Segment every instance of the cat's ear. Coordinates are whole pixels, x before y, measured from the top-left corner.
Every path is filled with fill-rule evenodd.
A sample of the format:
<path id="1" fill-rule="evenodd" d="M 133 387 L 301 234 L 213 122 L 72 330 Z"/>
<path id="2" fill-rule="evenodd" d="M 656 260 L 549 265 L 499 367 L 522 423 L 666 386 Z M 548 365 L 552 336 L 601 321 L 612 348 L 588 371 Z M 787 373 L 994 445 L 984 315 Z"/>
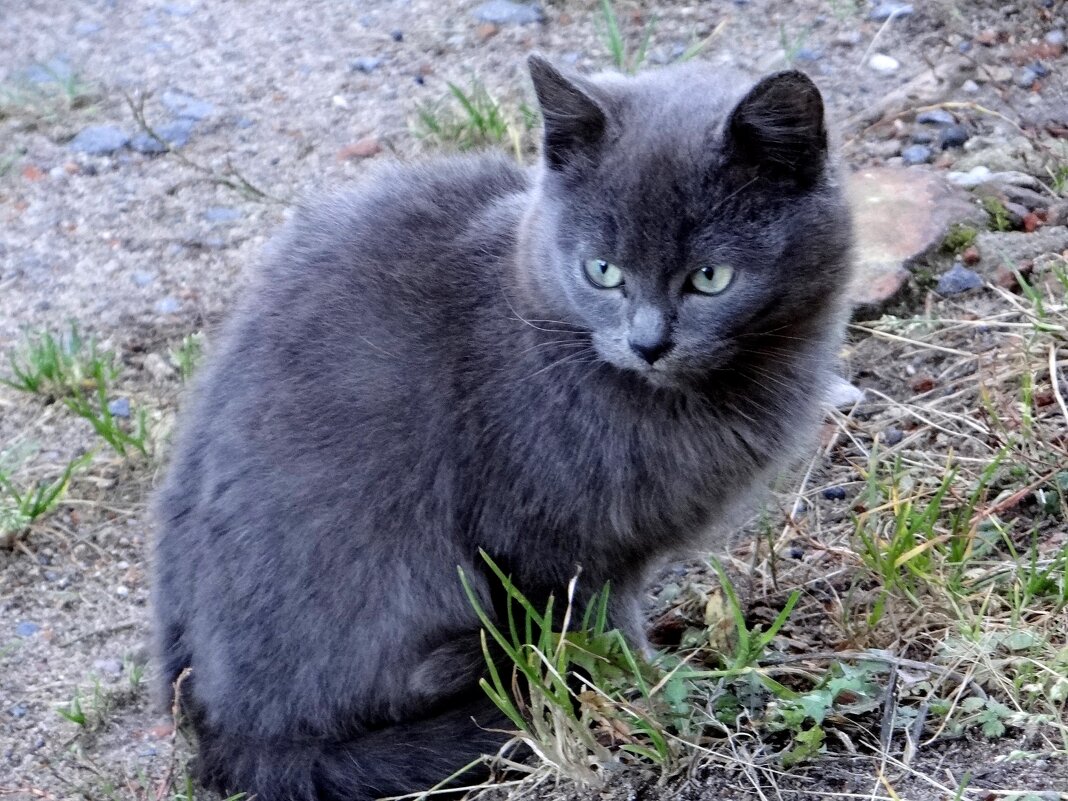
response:
<path id="1" fill-rule="evenodd" d="M 607 116 L 604 107 L 592 94 L 592 87 L 580 79 L 565 76 L 547 61 L 535 54 L 528 57 L 529 69 L 544 121 L 543 155 L 549 167 L 558 171 L 591 160 L 607 126 Z"/>
<path id="2" fill-rule="evenodd" d="M 728 122 L 726 134 L 731 157 L 777 178 L 795 181 L 803 185 L 810 184 L 822 174 L 827 156 L 827 135 L 824 120 L 824 106 L 819 90 L 805 74 L 798 71 L 783 71 L 764 78 L 738 103 Z"/>

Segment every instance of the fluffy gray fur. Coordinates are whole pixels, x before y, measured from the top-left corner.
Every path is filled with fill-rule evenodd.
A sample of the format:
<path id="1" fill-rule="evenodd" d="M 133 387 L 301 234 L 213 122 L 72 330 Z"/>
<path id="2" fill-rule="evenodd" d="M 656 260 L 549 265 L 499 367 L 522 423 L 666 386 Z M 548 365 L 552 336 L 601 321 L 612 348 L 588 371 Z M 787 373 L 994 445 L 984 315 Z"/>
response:
<path id="1" fill-rule="evenodd" d="M 154 595 L 159 655 L 168 686 L 188 667 L 181 697 L 198 731 L 200 778 L 218 790 L 254 792 L 259 801 L 358 800 L 423 789 L 504 739 L 483 727 L 503 726 L 475 685 L 483 667 L 475 618 L 456 576 L 461 565 L 490 609 L 499 601 L 477 549 L 485 548 L 535 600 L 561 591 L 580 565 L 586 593 L 612 581 L 611 619 L 639 647 L 644 642 L 638 604 L 648 572 L 669 556 L 701 544 L 813 429 L 840 335 L 851 226 L 827 148 L 820 94 L 803 74 L 785 71 L 757 83 L 694 63 L 627 78 L 566 76 L 536 57 L 530 68 L 546 123 L 542 161 L 529 171 L 492 155 L 382 169 L 355 189 L 305 209 L 289 224 L 219 338 L 184 416 L 168 477 L 159 496 Z M 733 266 L 733 281 L 715 296 L 692 291 L 689 275 L 715 264 Z M 624 271 L 621 288 L 597 288 L 583 271 L 587 259 L 603 259 Z"/>

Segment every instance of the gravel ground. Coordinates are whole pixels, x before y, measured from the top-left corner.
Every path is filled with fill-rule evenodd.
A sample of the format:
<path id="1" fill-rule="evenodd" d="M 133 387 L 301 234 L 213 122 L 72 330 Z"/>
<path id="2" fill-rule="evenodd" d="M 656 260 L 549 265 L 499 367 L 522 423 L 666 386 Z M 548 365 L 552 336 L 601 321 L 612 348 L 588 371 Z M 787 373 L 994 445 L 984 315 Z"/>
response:
<path id="1" fill-rule="evenodd" d="M 59 327 L 74 319 L 121 355 L 120 393 L 149 414 L 155 453 L 162 456 L 182 387 L 170 353 L 186 334 L 211 329 L 286 210 L 286 204 L 357 176 L 374 161 L 416 158 L 429 148 L 410 130 L 420 106 L 444 100 L 449 80 L 464 85 L 475 75 L 507 103 L 530 97 L 522 56 L 536 50 L 583 71 L 610 66 L 594 0 L 566 0 L 545 6 L 541 23 L 486 23 L 467 0 L 183 0 L 24 0 L 4 4 L 0 35 L 0 354 L 15 348 L 25 327 Z M 185 754 L 182 742 L 173 743 L 169 716 L 151 705 L 145 647 L 147 628 L 146 543 L 152 535 L 144 506 L 156 478 L 157 460 L 111 458 L 101 451 L 72 487 L 69 500 L 11 552 L 0 552 L 0 796 L 16 798 L 151 798 Z M 1021 156 L 1020 125 L 1043 141 L 1068 125 L 1063 73 L 1064 4 L 1047 2 L 983 3 L 933 1 L 888 22 L 869 19 L 870 4 L 848 0 L 679 2 L 618 3 L 620 21 L 634 48 L 651 16 L 657 18 L 648 57 L 652 64 L 670 61 L 694 41 L 711 37 L 701 57 L 762 72 L 792 64 L 809 72 L 824 89 L 850 164 L 898 163 L 921 127 L 892 117 L 910 105 L 953 100 L 972 150 L 928 143 L 935 168 L 989 162 L 991 169 L 1019 168 L 1042 176 L 1045 145 Z M 0 450 L 25 449 L 27 476 L 52 476 L 75 455 L 100 445 L 86 425 L 61 409 L 0 386 Z M 625 778 L 603 797 L 751 798 L 745 779 L 709 770 L 672 789 L 652 789 Z M 947 747 L 929 757 L 940 784 L 1015 747 L 983 742 Z M 815 797 L 820 791 L 870 793 L 874 784 L 843 781 L 841 768 L 802 773 L 792 798 Z M 120 143 L 142 132 L 127 97 L 159 133 L 188 141 L 169 154 L 144 153 Z M 1033 784 L 1016 768 L 991 784 L 1068 789 L 1068 772 L 1044 767 Z M 77 695 L 88 720 L 79 728 L 56 713 Z M 922 78 L 934 67 L 953 79 L 929 93 Z M 912 798 L 943 797 L 919 780 Z M 260 197 L 232 188 L 241 181 L 258 189 Z"/>

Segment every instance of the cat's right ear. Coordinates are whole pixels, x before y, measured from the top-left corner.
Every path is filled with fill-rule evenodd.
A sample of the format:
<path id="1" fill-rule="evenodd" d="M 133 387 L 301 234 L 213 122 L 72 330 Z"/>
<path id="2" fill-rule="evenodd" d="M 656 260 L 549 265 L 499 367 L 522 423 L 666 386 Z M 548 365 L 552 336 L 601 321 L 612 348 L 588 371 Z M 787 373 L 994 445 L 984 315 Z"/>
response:
<path id="1" fill-rule="evenodd" d="M 529 69 L 544 121 L 543 155 L 549 168 L 560 171 L 582 164 L 591 160 L 605 132 L 607 121 L 605 109 L 594 97 L 589 86 L 579 79 L 565 76 L 547 61 L 535 54 L 528 57 Z"/>

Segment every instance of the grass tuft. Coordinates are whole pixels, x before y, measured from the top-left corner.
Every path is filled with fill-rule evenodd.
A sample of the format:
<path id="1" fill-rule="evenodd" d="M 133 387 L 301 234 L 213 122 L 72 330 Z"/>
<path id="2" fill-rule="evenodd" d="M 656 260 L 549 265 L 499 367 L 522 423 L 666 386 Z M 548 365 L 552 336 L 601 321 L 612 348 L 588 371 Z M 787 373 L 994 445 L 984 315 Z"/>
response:
<path id="1" fill-rule="evenodd" d="M 463 151 L 489 147 L 506 146 L 513 152 L 518 161 L 533 150 L 532 132 L 538 125 L 538 115 L 523 102 L 514 110 L 509 109 L 492 95 L 481 82 L 474 80 L 467 91 L 452 82 L 447 83 L 449 93 L 448 102 L 422 106 L 417 113 L 416 135 L 425 141 L 440 147 L 449 147 Z"/>

